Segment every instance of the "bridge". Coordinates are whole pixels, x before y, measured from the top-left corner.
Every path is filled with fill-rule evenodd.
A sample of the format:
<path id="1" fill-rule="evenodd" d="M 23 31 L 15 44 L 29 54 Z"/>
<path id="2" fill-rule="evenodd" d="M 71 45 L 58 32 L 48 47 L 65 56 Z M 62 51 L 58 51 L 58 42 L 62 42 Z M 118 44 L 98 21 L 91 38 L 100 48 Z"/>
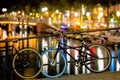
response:
<path id="1" fill-rule="evenodd" d="M 68 72 L 69 75 L 63 75 L 62 77 L 58 78 L 55 79 L 57 80 L 61 79 L 65 80 L 69 80 L 68 79 L 69 76 L 69 79 L 74 80 L 74 79 L 76 80 L 80 78 L 84 80 L 86 79 L 86 80 L 90 79 L 93 80 L 97 79 L 95 80 L 101 80 L 102 77 L 102 80 L 104 80 L 105 77 L 105 80 L 113 80 L 116 79 L 116 80 L 120 79 L 119 75 L 120 65 L 118 62 L 118 58 L 117 60 L 118 54 L 120 53 L 119 49 L 120 51 L 120 45 L 119 41 L 120 39 L 118 35 L 112 36 L 114 35 L 110 35 L 109 38 L 108 35 L 102 35 L 101 37 L 108 37 L 108 42 L 110 42 L 107 44 L 111 44 L 107 47 L 109 48 L 113 58 L 113 61 L 111 65 L 110 66 L 110 67 L 107 72 L 99 73 L 98 74 L 94 73 L 89 73 L 89 71 L 86 71 L 86 69 L 83 70 L 83 72 L 79 73 L 75 70 L 71 69 L 71 67 L 69 67 L 67 72 Z M 57 40 L 55 39 L 59 39 L 55 36 L 50 34 L 46 34 L 42 33 L 41 35 L 36 35 L 38 36 L 34 35 L 21 36 L 14 36 L 14 38 L 17 37 L 19 40 L 17 44 L 18 45 L 19 44 L 21 49 L 22 48 L 23 48 L 27 46 L 27 47 L 31 47 L 35 48 L 40 51 L 41 50 L 43 50 L 43 47 L 48 46 L 54 46 L 54 48 L 57 44 Z M 95 33 L 98 32 L 111 31 L 115 30 L 120 29 L 120 28 L 108 28 L 110 29 L 96 30 L 81 31 L 73 32 L 69 32 L 69 36 L 76 38 L 80 38 L 85 36 L 86 38 L 86 36 L 90 38 L 92 38 L 100 35 L 98 34 L 100 33 Z M 7 79 L 5 80 L 13 80 L 14 76 L 15 76 L 17 75 L 11 73 L 11 72 L 9 73 L 5 74 Z M 47 78 L 42 78 L 40 74 L 37 78 L 34 79 L 39 80 L 51 80 Z M 0 40 L 0 47 L 4 45 L 2 44 L 6 44 L 5 40 Z M 76 42 L 72 42 L 73 45 L 79 44 Z M 72 68 L 76 67 L 75 66 L 71 64 Z M 9 30 L 11 33 L 12 28 L 10 28 Z M 3 54 L 5 53 L 7 52 L 3 52 Z M 18 75 L 17 78 L 18 79 L 19 79 Z M 10 76 L 7 75 L 12 75 Z M 2 77 L 4 76 L 0 76 L 1 77 Z M 11 27 L 10 25 L 9 27 Z M 106 44 L 105 42 L 104 44 Z M 17 47 L 19 46 L 15 46 Z M 73 35 L 75 36 L 72 36 Z M 85 77 L 86 76 L 88 77 Z M 107 76 L 107 79 L 106 78 Z M 94 78 L 96 79 L 93 79 Z M 99 78 L 101 79 L 98 79 Z"/>

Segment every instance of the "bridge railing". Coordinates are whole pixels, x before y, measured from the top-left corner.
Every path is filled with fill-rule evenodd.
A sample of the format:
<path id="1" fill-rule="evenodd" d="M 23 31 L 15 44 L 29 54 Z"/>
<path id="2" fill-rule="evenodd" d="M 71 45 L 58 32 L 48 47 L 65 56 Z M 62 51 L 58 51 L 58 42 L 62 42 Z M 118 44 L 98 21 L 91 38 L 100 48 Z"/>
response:
<path id="1" fill-rule="evenodd" d="M 40 51 L 40 55 L 42 50 L 43 52 L 44 48 L 44 47 L 48 46 L 52 46 L 56 47 L 57 45 L 57 39 L 59 38 L 57 34 L 43 34 L 41 35 L 30 36 L 32 37 L 28 36 L 23 38 L 17 38 L 9 39 L 9 41 L 13 41 L 11 40 L 16 39 L 19 41 L 16 43 L 15 42 L 15 47 L 19 48 L 30 47 L 36 48 L 36 49 Z M 103 43 L 106 45 L 107 45 L 110 50 L 111 53 L 113 58 L 112 57 L 112 62 L 110 66 L 109 71 L 119 71 L 120 69 L 120 64 L 118 62 L 118 58 L 117 60 L 119 53 L 120 55 L 120 43 L 118 42 L 112 42 L 107 44 Z M 78 38 L 82 37 L 86 36 L 86 35 L 90 37 L 91 39 L 91 36 L 94 37 L 97 35 L 91 35 L 90 32 L 96 32 L 98 31 L 90 30 L 92 31 L 88 31 L 72 32 L 68 32 L 68 35 L 73 34 L 71 35 L 77 36 L 81 36 Z M 87 73 L 91 73 L 85 68 L 83 67 L 85 66 L 81 66 L 82 68 L 81 72 L 76 71 L 78 70 L 72 70 L 75 69 L 75 66 L 71 64 L 68 66 L 68 70 L 67 73 L 70 74 L 74 74 Z M 4 39 L 6 40 L 0 40 L 0 47 L 4 47 L 6 48 L 6 51 L 2 53 L 6 54 L 4 53 L 6 53 L 8 48 L 10 44 L 8 44 L 8 39 Z M 76 45 L 80 42 L 75 42 L 72 40 L 68 40 L 68 43 L 72 43 L 72 45 Z M 110 30 L 114 30 L 114 29 L 108 29 L 108 31 Z M 105 30 L 98 30 L 101 31 L 107 31 Z M 116 28 L 115 30 L 117 29 L 119 28 Z M 112 37 L 114 36 L 109 36 Z M 107 37 L 109 37 L 108 35 Z M 0 49 L 1 51 L 1 48 Z"/>

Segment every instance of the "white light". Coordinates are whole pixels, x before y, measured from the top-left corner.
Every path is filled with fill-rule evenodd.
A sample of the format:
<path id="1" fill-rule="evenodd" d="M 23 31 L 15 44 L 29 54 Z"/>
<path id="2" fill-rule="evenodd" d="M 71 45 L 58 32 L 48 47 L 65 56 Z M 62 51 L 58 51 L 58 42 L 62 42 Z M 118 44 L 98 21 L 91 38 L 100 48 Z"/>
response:
<path id="1" fill-rule="evenodd" d="M 14 39 L 15 33 L 15 32 L 12 32 L 12 36 Z"/>
<path id="2" fill-rule="evenodd" d="M 45 7 L 40 10 L 43 12 L 44 12 L 48 10 L 48 9 L 49 8 Z"/>
<path id="3" fill-rule="evenodd" d="M 18 11 L 18 14 L 22 13 L 20 12 L 22 11 Z"/>
<path id="4" fill-rule="evenodd" d="M 3 39 L 6 39 L 7 38 L 7 34 L 6 30 L 3 30 Z"/>
<path id="5" fill-rule="evenodd" d="M 90 16 L 90 12 L 87 12 L 86 15 L 87 17 Z"/>
<path id="6" fill-rule="evenodd" d="M 78 12 L 74 12 L 74 16 L 77 17 L 78 17 Z"/>
<path id="7" fill-rule="evenodd" d="M 100 17 L 102 17 L 104 15 L 103 12 L 100 12 Z"/>
<path id="8" fill-rule="evenodd" d="M 44 54 L 46 55 L 43 55 L 43 64 L 48 64 L 48 54 Z M 42 42 L 42 47 L 45 48 L 47 45 L 48 47 L 47 42 L 43 37 Z M 48 66 L 46 65 L 47 66 L 43 66 L 43 71 L 47 73 L 48 73 Z M 43 50 L 44 50 L 45 49 L 43 49 Z"/>
<path id="9" fill-rule="evenodd" d="M 117 11 L 116 14 L 119 18 L 120 15 L 120 11 Z"/>
<path id="10" fill-rule="evenodd" d="M 66 15 L 68 18 L 70 15 L 70 13 L 67 12 Z"/>
<path id="11" fill-rule="evenodd" d="M 6 12 L 7 10 L 7 8 L 2 8 L 2 12 Z"/>
<path id="12" fill-rule="evenodd" d="M 27 25 L 24 25 L 24 28 L 27 29 Z"/>
<path id="13" fill-rule="evenodd" d="M 82 15 L 86 14 L 85 13 L 85 9 L 82 10 Z"/>
<path id="14" fill-rule="evenodd" d="M 14 12 L 13 10 L 12 14 L 16 13 Z"/>
<path id="15" fill-rule="evenodd" d="M 22 25 L 19 25 L 19 28 L 22 29 L 23 28 Z"/>
<path id="16" fill-rule="evenodd" d="M 103 70 L 104 66 L 104 61 L 102 60 L 98 60 L 98 66 L 99 70 Z M 97 48 L 97 53 L 99 56 L 99 58 L 103 58 L 103 56 L 102 52 L 100 48 Z"/>
<path id="17" fill-rule="evenodd" d="M 59 10 L 54 11 L 57 13 L 59 13 Z"/>
<path id="18" fill-rule="evenodd" d="M 67 74 L 70 74 L 70 63 L 68 63 L 67 70 Z M 66 55 L 67 61 L 70 61 L 70 56 L 68 54 Z M 71 45 L 71 43 L 68 39 L 67 44 L 67 45 Z M 70 55 L 70 49 L 67 49 L 67 51 Z"/>

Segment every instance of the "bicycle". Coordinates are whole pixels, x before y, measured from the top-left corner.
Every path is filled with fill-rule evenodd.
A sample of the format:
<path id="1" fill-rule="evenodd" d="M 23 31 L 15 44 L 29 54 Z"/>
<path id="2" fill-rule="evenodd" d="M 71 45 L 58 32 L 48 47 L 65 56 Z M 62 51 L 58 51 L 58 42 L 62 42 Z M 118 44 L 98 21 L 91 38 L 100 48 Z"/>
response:
<path id="1" fill-rule="evenodd" d="M 1 59 L 5 58 L 7 63 L 5 64 L 0 64 L 0 69 L 4 68 L 6 70 L 15 71 L 13 72 L 19 76 L 19 77 L 24 78 L 33 78 L 39 75 L 42 69 L 42 58 L 38 51 L 35 49 L 30 47 L 26 47 L 18 50 L 16 49 L 14 44 L 17 43 L 18 39 L 14 39 L 8 40 L 9 39 L 5 40 L 6 44 L 5 47 L 0 47 L 0 53 L 1 51 L 0 59 Z M 8 43 L 9 43 L 12 42 L 11 45 L 8 45 Z M 6 55 L 1 55 L 4 54 Z"/>
<path id="2" fill-rule="evenodd" d="M 43 68 L 47 70 L 42 70 L 42 74 L 46 77 L 51 78 L 55 78 L 59 77 L 65 73 L 67 68 L 67 63 L 68 65 L 69 61 L 67 61 L 67 59 L 66 55 L 70 56 L 70 57 L 73 61 L 74 62 L 76 67 L 80 68 L 80 66 L 85 65 L 86 68 L 91 71 L 97 73 L 102 72 L 108 69 L 110 65 L 111 61 L 111 57 L 112 58 L 109 50 L 105 45 L 99 44 L 91 44 L 87 45 L 89 44 L 84 40 L 84 37 L 83 39 L 79 39 L 79 40 L 81 43 L 81 45 L 79 46 L 70 46 L 65 43 L 61 42 L 61 36 L 64 41 L 67 37 L 65 32 L 60 32 L 60 41 L 59 39 L 57 48 L 48 47 L 48 49 L 43 51 L 42 54 L 42 55 L 46 62 L 43 63 Z M 73 50 L 77 51 L 79 55 L 78 56 L 76 60 L 68 51 L 69 50 Z M 102 65 L 105 65 L 101 68 L 98 68 Z M 101 61 L 101 65 L 98 65 L 98 63 L 100 63 Z"/>

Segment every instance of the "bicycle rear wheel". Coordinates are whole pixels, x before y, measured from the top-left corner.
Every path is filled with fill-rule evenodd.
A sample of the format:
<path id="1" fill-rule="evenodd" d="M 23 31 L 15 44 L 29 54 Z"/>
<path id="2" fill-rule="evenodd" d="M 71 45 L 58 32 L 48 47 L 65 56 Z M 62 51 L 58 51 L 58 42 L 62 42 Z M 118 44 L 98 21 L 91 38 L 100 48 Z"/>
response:
<path id="1" fill-rule="evenodd" d="M 38 76 L 42 69 L 42 60 L 41 56 L 38 51 L 32 48 L 25 48 L 20 50 L 16 53 L 18 54 L 14 54 L 16 55 L 14 56 L 12 64 L 14 71 L 19 77 L 24 78 L 33 78 L 37 76 Z"/>
<path id="2" fill-rule="evenodd" d="M 87 48 L 89 48 L 86 52 L 86 56 L 84 57 L 85 63 L 85 65 L 90 71 L 95 72 L 102 72 L 108 69 L 110 65 L 112 57 L 111 56 L 109 49 L 105 46 L 101 44 L 94 44 L 92 45 L 91 45 Z"/>
<path id="3" fill-rule="evenodd" d="M 50 50 L 46 50 L 42 53 L 43 61 L 43 68 L 42 72 L 43 76 L 50 78 L 55 78 L 59 77 L 63 74 L 65 73 L 67 66 L 67 61 L 65 56 L 63 52 L 62 54 L 62 51 L 58 51 L 57 54 L 56 58 L 54 59 L 55 54 L 57 50 L 55 49 L 48 49 Z"/>

